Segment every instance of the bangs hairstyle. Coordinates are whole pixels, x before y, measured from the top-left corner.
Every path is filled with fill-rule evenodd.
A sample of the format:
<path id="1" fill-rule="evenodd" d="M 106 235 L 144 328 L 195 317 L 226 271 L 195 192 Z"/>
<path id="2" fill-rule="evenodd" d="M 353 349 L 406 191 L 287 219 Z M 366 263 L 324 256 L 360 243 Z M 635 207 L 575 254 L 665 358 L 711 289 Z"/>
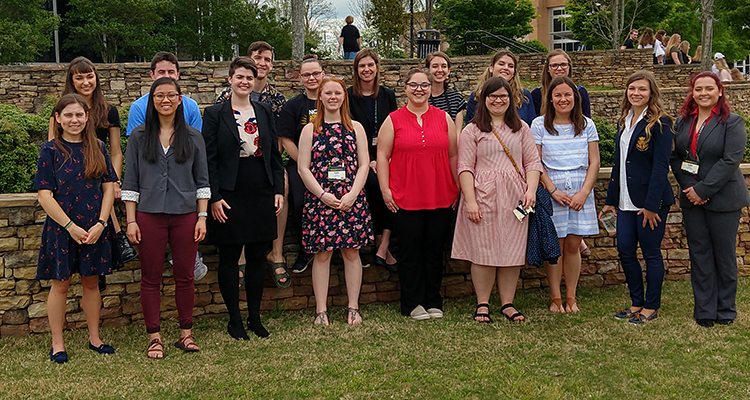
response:
<path id="1" fill-rule="evenodd" d="M 425 67 L 429 70 L 431 62 L 436 58 L 443 58 L 446 62 L 449 70 L 449 74 L 443 83 L 444 87 L 444 90 L 447 90 L 449 85 L 450 75 L 451 61 L 449 56 L 445 53 L 441 51 L 437 51 L 428 54 L 425 59 Z"/>
<path id="2" fill-rule="evenodd" d="M 525 95 L 523 89 L 518 72 L 518 59 L 514 53 L 506 49 L 499 49 L 494 55 L 488 67 L 479 79 L 475 92 L 475 98 L 481 97 L 482 92 L 482 88 L 487 80 L 492 77 L 490 70 L 500 58 L 506 56 L 512 59 L 514 63 L 514 75 L 508 83 L 510 84 L 511 90 L 509 94 L 514 100 L 515 108 L 520 109 L 524 103 L 529 103 L 530 99 Z"/>
<path id="3" fill-rule="evenodd" d="M 163 77 L 156 80 L 150 88 L 145 120 L 145 132 L 141 139 L 144 141 L 144 156 L 145 160 L 152 164 L 157 163 L 160 156 L 164 154 L 159 138 L 159 134 L 161 129 L 159 114 L 156 110 L 154 102 L 154 93 L 157 88 L 163 85 L 173 85 L 178 94 L 181 95 L 181 90 L 177 81 L 169 77 Z M 193 144 L 189 136 L 189 132 L 184 117 L 183 103 L 182 102 L 176 107 L 173 124 L 174 132 L 170 146 L 174 149 L 175 155 L 175 161 L 179 164 L 183 164 L 192 157 L 193 151 Z"/>
<path id="4" fill-rule="evenodd" d="M 555 49 L 548 53 L 543 66 L 541 91 L 543 99 L 547 97 L 547 91 L 553 79 L 549 71 L 550 58 L 560 55 L 564 56 L 568 64 L 567 75 L 568 77 L 572 77 L 573 66 L 571 58 L 568 53 L 561 49 Z M 550 102 L 542 102 L 540 109 L 541 114 L 546 114 L 546 107 Z"/>
<path id="5" fill-rule="evenodd" d="M 511 92 L 510 84 L 502 77 L 492 77 L 486 81 L 482 88 L 481 94 L 477 101 L 477 105 L 475 117 L 470 121 L 476 124 L 480 131 L 485 132 L 492 132 L 492 116 L 487 108 L 486 101 L 488 95 L 493 93 L 502 88 L 505 88 L 509 96 Z M 514 133 L 520 130 L 522 126 L 521 120 L 518 115 L 515 105 L 513 96 L 510 96 L 507 110 L 503 118 L 505 123 Z"/>
<path id="6" fill-rule="evenodd" d="M 363 58 L 370 57 L 373 59 L 377 71 L 375 75 L 373 92 L 372 97 L 376 98 L 379 91 L 380 67 L 380 60 L 376 52 L 370 48 L 366 48 L 359 51 L 356 55 L 353 62 L 352 87 L 352 91 L 354 96 L 359 98 L 363 97 L 362 90 L 362 86 L 363 84 L 358 73 L 358 65 Z"/>
<path id="7" fill-rule="evenodd" d="M 698 107 L 693 98 L 693 91 L 696 81 L 701 78 L 709 78 L 713 79 L 721 95 L 719 98 L 716 106 L 719 107 L 719 115 L 721 123 L 726 123 L 731 113 L 731 109 L 724 90 L 724 86 L 718 77 L 713 73 L 709 71 L 704 71 L 692 77 L 688 84 L 688 94 L 680 109 L 680 116 L 686 121 L 690 116 Z"/>
<path id="8" fill-rule="evenodd" d="M 108 116 L 110 107 L 103 94 L 101 87 L 100 77 L 93 63 L 85 57 L 80 56 L 70 62 L 66 75 L 66 79 L 64 89 L 62 94 L 77 94 L 73 79 L 74 74 L 82 74 L 95 73 L 96 85 L 92 94 L 91 101 L 91 105 L 89 113 L 89 122 L 95 128 L 108 129 L 111 125 L 108 120 Z"/>
<path id="9" fill-rule="evenodd" d="M 661 118 L 665 117 L 671 121 L 671 118 L 664 111 L 664 107 L 660 98 L 660 91 L 653 73 L 646 70 L 640 70 L 630 76 L 625 85 L 626 89 L 622 100 L 621 109 L 621 115 L 618 122 L 620 127 L 625 127 L 625 120 L 632 106 L 628 98 L 628 93 L 627 88 L 634 82 L 641 80 L 646 80 L 649 84 L 650 92 L 650 96 L 646 107 L 647 111 L 645 117 L 647 124 L 645 131 L 645 138 L 646 142 L 650 142 L 651 138 L 651 130 L 657 122 L 661 128 L 662 124 Z M 638 119 L 638 116 L 633 117 Z"/>
<path id="10" fill-rule="evenodd" d="M 253 72 L 253 78 L 257 77 L 257 67 L 253 59 L 247 56 L 241 56 L 234 58 L 231 62 L 229 66 L 229 77 L 233 76 L 235 71 L 240 68 L 244 68 Z"/>
<path id="11" fill-rule="evenodd" d="M 338 83 L 341 87 L 343 92 L 343 101 L 339 111 L 341 117 L 341 121 L 345 128 L 351 131 L 354 131 L 353 123 L 349 113 L 349 102 L 345 82 L 341 79 L 334 76 L 327 76 L 321 81 L 315 108 L 319 111 L 312 120 L 314 132 L 322 132 L 322 127 L 325 117 L 325 107 L 321 98 L 323 91 L 324 85 L 330 82 Z"/>
<path id="12" fill-rule="evenodd" d="M 62 142 L 61 138 L 63 131 L 62 127 L 57 121 L 57 117 L 61 115 L 64 109 L 71 104 L 80 104 L 89 119 L 81 133 L 85 168 L 84 175 L 86 179 L 99 178 L 107 172 L 107 164 L 103 152 L 104 144 L 96 137 L 95 128 L 91 121 L 91 115 L 90 110 L 84 98 L 77 94 L 71 93 L 63 95 L 54 107 L 55 122 L 54 123 L 54 140 L 56 148 L 60 149 L 65 156 L 65 160 L 62 166 L 71 159 L 71 150 Z"/>
<path id="13" fill-rule="evenodd" d="M 574 95 L 574 99 L 575 103 L 570 115 L 571 122 L 574 126 L 574 136 L 580 136 L 587 125 L 587 121 L 582 112 L 581 97 L 576 85 L 570 77 L 566 76 L 562 77 L 557 77 L 552 80 L 543 100 L 548 104 L 547 111 L 544 115 L 544 126 L 548 133 L 552 135 L 558 135 L 558 131 L 554 128 L 554 120 L 557 112 L 552 104 L 552 93 L 555 88 L 560 85 L 566 85 L 570 87 Z"/>

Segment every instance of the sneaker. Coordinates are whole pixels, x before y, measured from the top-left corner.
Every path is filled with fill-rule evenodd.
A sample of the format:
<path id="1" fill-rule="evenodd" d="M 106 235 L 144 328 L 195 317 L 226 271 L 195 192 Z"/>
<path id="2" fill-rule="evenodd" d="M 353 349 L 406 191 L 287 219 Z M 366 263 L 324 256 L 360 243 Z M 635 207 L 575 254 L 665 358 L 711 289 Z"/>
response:
<path id="1" fill-rule="evenodd" d="M 427 309 L 426 311 L 429 315 L 430 318 L 435 318 L 433 319 L 442 318 L 444 317 L 443 311 L 438 308 L 429 308 L 431 309 Z"/>
<path id="2" fill-rule="evenodd" d="M 651 315 L 647 317 L 640 313 L 636 313 L 633 318 L 630 319 L 629 322 L 635 324 L 644 324 L 649 322 L 652 321 L 658 317 L 658 310 L 655 310 Z"/>
<path id="3" fill-rule="evenodd" d="M 425 310 L 423 306 L 419 305 L 410 313 L 410 317 L 415 320 L 426 320 L 431 318 L 430 314 Z"/>
<path id="4" fill-rule="evenodd" d="M 311 263 L 314 257 L 310 254 L 300 251 L 297 258 L 292 267 L 292 273 L 301 273 L 305 271 Z"/>
<path id="5" fill-rule="evenodd" d="M 196 254 L 194 270 L 194 281 L 198 281 L 206 276 L 208 270 L 207 266 L 203 262 L 203 258 L 201 253 L 197 250 Z"/>
<path id="6" fill-rule="evenodd" d="M 129 241 L 124 231 L 119 231 L 116 235 L 117 240 L 121 250 L 121 256 L 124 263 L 132 261 L 139 255 L 132 246 Z"/>
<path id="7" fill-rule="evenodd" d="M 638 311 L 633 312 L 630 307 L 628 307 L 618 312 L 614 315 L 616 319 L 624 320 L 633 318 L 642 308 L 642 307 L 638 309 Z"/>

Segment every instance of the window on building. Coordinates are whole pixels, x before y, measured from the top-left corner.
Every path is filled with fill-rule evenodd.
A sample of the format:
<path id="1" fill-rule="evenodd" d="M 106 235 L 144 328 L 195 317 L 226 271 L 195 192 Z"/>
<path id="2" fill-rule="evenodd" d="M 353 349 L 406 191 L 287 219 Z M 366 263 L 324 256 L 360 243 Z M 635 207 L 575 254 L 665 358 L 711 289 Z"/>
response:
<path id="1" fill-rule="evenodd" d="M 564 7 L 555 7 L 549 9 L 550 27 L 550 35 L 549 46 L 550 50 L 555 49 L 561 49 L 567 52 L 582 50 L 585 50 L 585 45 L 581 42 L 573 39 L 573 33 L 564 23 L 564 18 L 570 16 L 565 12 Z"/>

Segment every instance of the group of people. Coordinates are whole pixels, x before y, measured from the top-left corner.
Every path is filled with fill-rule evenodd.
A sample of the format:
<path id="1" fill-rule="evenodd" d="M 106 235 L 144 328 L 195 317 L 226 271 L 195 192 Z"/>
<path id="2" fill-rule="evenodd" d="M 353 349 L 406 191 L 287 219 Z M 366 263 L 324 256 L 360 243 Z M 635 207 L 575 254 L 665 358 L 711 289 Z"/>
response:
<path id="1" fill-rule="evenodd" d="M 374 242 L 375 263 L 399 274 L 401 313 L 418 321 L 443 317 L 441 289 L 445 242 L 452 240 L 452 258 L 469 260 L 477 302 L 474 321 L 492 323 L 488 298 L 497 283 L 503 316 L 514 323 L 527 318 L 512 304 L 521 269 L 529 258 L 530 212 L 536 207 L 548 234 L 543 244 L 553 256 L 534 257 L 547 270 L 551 313 L 580 312 L 576 296 L 585 236 L 599 233 L 593 190 L 599 170 L 598 136 L 587 91 L 572 80 L 573 61 L 562 49 L 549 52 L 543 65 L 542 86 L 530 91 L 523 88 L 517 71 L 518 59 L 510 50 L 497 51 L 468 100 L 449 87 L 451 60 L 444 52 L 434 52 L 403 78 L 407 104 L 398 109 L 394 91 L 380 84 L 380 59 L 372 49 L 362 49 L 353 60 L 352 86 L 347 88 L 342 77 L 326 74 L 316 57 L 305 57 L 298 73 L 305 90 L 288 102 L 267 80 L 273 65 L 273 49 L 267 42 L 256 42 L 229 64 L 228 89 L 195 121 L 192 102 L 180 89 L 178 62 L 171 53 L 158 52 L 151 64 L 153 85 L 140 102 L 145 114 L 141 124 L 130 127 L 124 181 L 118 179 L 114 135 L 109 139 L 112 156 L 96 133 L 101 116 L 86 94 L 100 82 L 95 68 L 69 67 L 68 81 L 82 81 L 81 75 L 93 74 L 83 94 L 65 93 L 54 109 L 50 141 L 42 147 L 34 186 L 47 213 L 39 256 L 38 279 L 54 279 L 47 306 L 53 341 L 49 357 L 56 362 L 68 361 L 62 338 L 67 290 L 71 273 L 81 274 L 91 350 L 113 354 L 114 348 L 99 339 L 98 325 L 101 302 L 96 278 L 122 266 L 111 210 L 119 186 L 126 205 L 127 239 L 139 245 L 142 272 L 141 303 L 149 340 L 147 357 L 159 359 L 166 355 L 160 332 L 160 286 L 167 243 L 171 247 L 180 335 L 174 346 L 186 352 L 200 351 L 192 332 L 194 265 L 198 242 L 216 244 L 219 251 L 218 284 L 229 314 L 227 331 L 233 338 L 247 340 L 247 329 L 260 337 L 270 336 L 259 316 L 266 269 L 280 288 L 292 284 L 282 252 L 289 202 L 302 245 L 291 272 L 302 272 L 312 263 L 312 284 L 316 302 L 314 324 L 329 325 L 328 294 L 332 253 L 342 251 L 348 302 L 345 319 L 352 326 L 363 322 L 358 305 L 363 265 L 358 249 Z M 703 326 L 734 321 L 737 270 L 734 243 L 741 210 L 750 200 L 739 166 L 746 139 L 742 118 L 730 112 L 721 80 L 708 71 L 693 78 L 675 126 L 664 111 L 653 73 L 639 70 L 628 79 L 618 126 L 615 161 L 603 213 L 617 213 L 618 248 L 633 303 L 615 316 L 641 324 L 657 318 L 664 270 L 660 247 L 669 206 L 675 202 L 667 176 L 670 163 L 683 192 L 680 197 L 690 250 L 696 321 Z M 247 324 L 242 321 L 238 295 L 243 285 L 247 295 Z M 639 243 L 647 264 L 646 290 L 636 252 Z M 391 252 L 391 239 L 398 238 L 398 262 Z M 281 150 L 290 156 L 284 167 Z"/>

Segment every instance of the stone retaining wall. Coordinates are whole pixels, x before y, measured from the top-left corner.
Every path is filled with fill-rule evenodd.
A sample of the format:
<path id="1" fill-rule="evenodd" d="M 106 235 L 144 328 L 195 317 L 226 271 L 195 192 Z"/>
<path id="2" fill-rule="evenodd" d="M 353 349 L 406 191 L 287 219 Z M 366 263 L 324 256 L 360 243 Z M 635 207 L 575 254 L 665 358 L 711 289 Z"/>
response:
<path id="1" fill-rule="evenodd" d="M 36 194 L 0 195 L 0 337 L 49 331 L 46 315 L 46 302 L 51 281 L 35 281 L 36 262 L 42 225 L 46 215 L 36 201 Z M 108 287 L 102 294 L 102 326 L 116 326 L 141 322 L 143 318 L 139 300 L 141 272 L 138 260 L 107 277 Z M 598 287 L 624 283 L 624 275 L 619 264 L 615 239 L 600 229 L 600 234 L 584 238 L 592 250 L 591 256 L 583 260 L 580 282 L 581 286 Z M 661 247 L 665 260 L 666 280 L 689 280 L 689 256 L 679 207 L 674 205 L 667 218 L 666 234 Z M 305 273 L 292 275 L 292 287 L 278 290 L 268 276 L 261 306 L 263 310 L 279 309 L 294 310 L 314 307 L 315 301 L 312 291 L 310 268 Z M 218 254 L 213 246 L 200 246 L 209 271 L 206 277 L 196 283 L 194 315 L 219 314 L 227 312 L 217 284 Z M 367 304 L 397 301 L 400 297 L 398 275 L 392 274 L 383 268 L 374 266 L 364 270 L 360 303 Z M 473 295 L 469 262 L 448 259 L 446 265 L 442 291 L 446 297 L 463 297 Z M 72 278 L 68 296 L 67 313 L 68 329 L 84 327 L 86 323 L 80 304 L 82 289 L 77 275 Z M 737 251 L 740 275 L 750 275 L 750 219 L 744 208 L 739 229 Z M 342 262 L 338 255 L 332 261 L 329 304 L 345 306 L 347 302 Z M 171 268 L 167 262 L 165 266 L 161 304 L 162 318 L 175 318 L 177 314 L 174 295 L 175 288 Z M 529 289 L 545 287 L 547 283 L 544 268 L 526 267 L 522 270 L 519 288 Z M 610 168 L 602 168 L 595 189 L 596 203 L 601 204 L 606 196 L 606 186 Z M 295 237 L 287 233 L 285 251 L 288 262 L 292 262 L 298 248 Z M 750 183 L 750 165 L 742 165 L 746 180 Z M 673 180 L 673 190 L 678 190 Z"/>

